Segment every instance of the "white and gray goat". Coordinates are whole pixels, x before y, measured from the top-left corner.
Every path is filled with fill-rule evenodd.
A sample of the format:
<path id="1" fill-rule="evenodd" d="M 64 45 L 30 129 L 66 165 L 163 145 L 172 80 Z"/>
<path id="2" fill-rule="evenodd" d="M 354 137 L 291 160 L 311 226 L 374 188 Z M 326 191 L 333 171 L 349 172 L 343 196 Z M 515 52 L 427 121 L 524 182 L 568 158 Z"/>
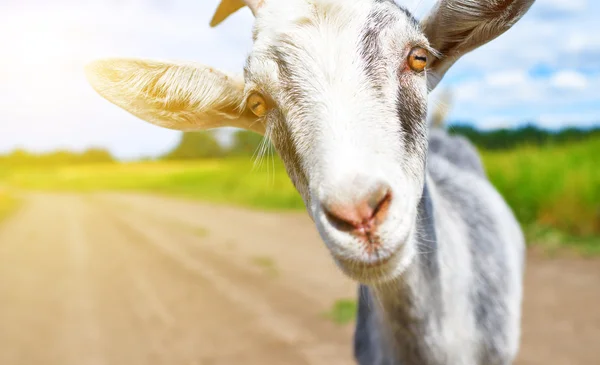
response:
<path id="1" fill-rule="evenodd" d="M 88 78 L 96 91 L 108 100 L 140 118 L 162 127 L 186 131 L 232 126 L 260 132 L 272 141 L 333 259 L 345 274 L 360 284 L 358 317 L 354 343 L 355 358 L 361 365 L 511 365 L 519 349 L 524 256 L 523 234 L 509 207 L 487 179 L 476 150 L 466 141 L 429 128 L 426 121 L 428 94 L 461 56 L 504 33 L 527 12 L 534 0 L 441 0 L 420 23 L 408 10 L 388 0 L 222 0 L 211 24 L 216 25 L 247 4 L 256 18 L 253 33 L 253 47 L 247 59 L 242 78 L 199 64 L 125 59 L 109 59 L 92 62 L 87 69 Z"/>

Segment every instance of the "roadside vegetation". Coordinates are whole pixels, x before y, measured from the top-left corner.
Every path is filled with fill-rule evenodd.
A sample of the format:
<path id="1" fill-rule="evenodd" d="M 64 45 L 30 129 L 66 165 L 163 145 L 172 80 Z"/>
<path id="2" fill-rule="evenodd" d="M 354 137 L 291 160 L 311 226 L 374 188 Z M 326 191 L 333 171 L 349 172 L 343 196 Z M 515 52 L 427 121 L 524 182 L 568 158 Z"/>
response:
<path id="1" fill-rule="evenodd" d="M 332 307 L 328 312 L 324 313 L 324 316 L 335 323 L 339 325 L 345 325 L 353 322 L 356 317 L 357 313 L 357 301 L 354 299 L 340 299 L 335 302 Z"/>
<path id="2" fill-rule="evenodd" d="M 553 242 L 555 247 L 558 243 L 579 246 L 587 253 L 600 253 L 600 136 L 585 141 L 563 145 L 527 146 L 504 151 L 482 153 L 489 177 L 513 209 L 526 230 L 529 242 L 542 242 L 546 244 Z"/>
<path id="3" fill-rule="evenodd" d="M 196 151 L 192 148 L 211 135 L 183 137 L 180 145 L 161 159 L 127 163 L 108 162 L 98 150 L 93 152 L 94 161 L 89 163 L 45 164 L 14 164 L 0 173 L 0 182 L 20 189 L 89 192 L 106 190 L 150 192 L 269 210 L 304 210 L 303 202 L 288 178 L 282 163 L 274 154 L 268 153 L 257 164 L 253 155 L 260 144 L 260 137 L 242 132 L 235 136 L 233 146 L 225 150 L 211 142 Z M 525 229 L 529 242 L 555 242 L 550 246 L 571 245 L 582 249 L 587 253 L 600 253 L 600 133 L 594 131 L 584 134 L 568 130 L 563 137 L 532 131 L 530 127 L 523 132 L 529 139 L 522 136 L 513 137 L 525 142 L 516 147 L 508 142 L 504 148 L 490 136 L 506 137 L 506 133 L 490 133 L 474 138 L 481 152 L 489 177 L 511 206 Z M 486 143 L 495 148 L 485 148 Z"/>

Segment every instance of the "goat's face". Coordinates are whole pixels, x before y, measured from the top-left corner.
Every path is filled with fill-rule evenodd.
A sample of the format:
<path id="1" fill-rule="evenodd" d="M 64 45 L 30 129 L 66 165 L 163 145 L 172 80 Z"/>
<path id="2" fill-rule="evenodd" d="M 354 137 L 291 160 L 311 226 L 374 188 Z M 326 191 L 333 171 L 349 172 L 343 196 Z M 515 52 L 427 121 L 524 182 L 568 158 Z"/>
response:
<path id="1" fill-rule="evenodd" d="M 204 66 L 128 60 L 110 60 L 95 62 L 88 70 L 89 79 L 100 94 L 137 116 L 164 127 L 182 130 L 197 130 L 229 125 L 253 130 L 270 138 L 283 160 L 290 177 L 303 198 L 322 237 L 339 266 L 352 278 L 367 283 L 389 280 L 399 275 L 415 255 L 417 207 L 423 190 L 427 144 L 426 110 L 428 89 L 434 88 L 448 68 L 463 54 L 505 32 L 529 7 L 534 0 L 443 0 L 421 25 L 404 9 L 387 0 L 319 0 L 257 1 L 247 0 L 257 18 L 254 30 L 254 47 L 247 60 L 243 80 Z"/>
<path id="2" fill-rule="evenodd" d="M 385 267 L 397 268 L 396 261 L 414 251 L 406 244 L 414 226 L 417 205 L 422 191 L 427 140 L 426 116 L 427 104 L 427 85 L 425 65 L 428 57 L 429 42 L 412 16 L 391 2 L 362 1 L 310 3 L 298 1 L 266 3 L 256 21 L 254 47 L 245 67 L 246 94 L 253 108 L 258 102 L 266 131 L 283 160 L 289 175 L 306 203 L 321 235 L 340 267 L 351 276 L 363 281 L 386 272 Z"/>

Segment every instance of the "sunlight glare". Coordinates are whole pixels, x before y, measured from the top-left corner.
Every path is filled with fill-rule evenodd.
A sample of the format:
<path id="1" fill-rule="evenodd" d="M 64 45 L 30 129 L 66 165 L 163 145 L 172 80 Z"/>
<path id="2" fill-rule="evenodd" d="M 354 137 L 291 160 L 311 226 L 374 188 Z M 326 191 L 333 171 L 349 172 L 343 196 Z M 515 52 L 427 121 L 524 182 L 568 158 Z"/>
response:
<path id="1" fill-rule="evenodd" d="M 65 100 L 76 96 L 77 90 L 71 86 L 74 80 L 83 78 L 83 68 L 85 61 L 86 43 L 82 36 L 75 31 L 69 29 L 59 22 L 37 22 L 33 21 L 23 22 L 18 18 L 0 25 L 0 43 L 3 49 L 4 56 L 0 58 L 0 89 L 11 90 L 16 104 L 30 104 L 33 99 L 36 105 L 46 111 L 50 108 L 60 108 Z"/>

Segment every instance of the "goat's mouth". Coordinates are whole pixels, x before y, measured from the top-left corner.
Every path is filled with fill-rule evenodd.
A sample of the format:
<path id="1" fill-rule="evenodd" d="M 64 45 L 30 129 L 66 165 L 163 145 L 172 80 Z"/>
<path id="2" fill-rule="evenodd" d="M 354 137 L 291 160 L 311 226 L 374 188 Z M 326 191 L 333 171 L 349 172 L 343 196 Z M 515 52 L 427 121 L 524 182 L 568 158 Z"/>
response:
<path id="1" fill-rule="evenodd" d="M 360 259 L 343 257 L 336 257 L 334 254 L 334 259 L 345 275 L 352 279 L 365 284 L 369 284 L 380 283 L 394 278 L 402 256 L 402 244 L 395 251 L 383 253 L 384 252 L 374 252 L 364 259 Z"/>
<path id="2" fill-rule="evenodd" d="M 393 200 L 391 188 L 381 189 L 382 194 L 377 194 L 365 204 L 361 201 L 354 205 L 344 206 L 330 204 L 316 205 L 314 214 L 316 226 L 334 261 L 344 274 L 352 280 L 365 284 L 377 284 L 394 279 L 402 273 L 412 253 L 411 245 L 415 223 L 411 217 L 415 217 L 409 201 L 402 199 Z M 371 205 L 371 200 L 377 203 Z"/>
<path id="3" fill-rule="evenodd" d="M 402 229 L 384 235 L 376 248 L 370 249 L 363 244 L 355 241 L 352 245 L 346 246 L 342 249 L 334 249 L 330 250 L 332 257 L 337 265 L 347 277 L 355 281 L 368 285 L 373 285 L 380 284 L 392 281 L 401 276 L 412 261 L 415 255 L 415 251 L 411 241 L 415 227 L 407 222 L 404 224 L 401 223 Z"/>

